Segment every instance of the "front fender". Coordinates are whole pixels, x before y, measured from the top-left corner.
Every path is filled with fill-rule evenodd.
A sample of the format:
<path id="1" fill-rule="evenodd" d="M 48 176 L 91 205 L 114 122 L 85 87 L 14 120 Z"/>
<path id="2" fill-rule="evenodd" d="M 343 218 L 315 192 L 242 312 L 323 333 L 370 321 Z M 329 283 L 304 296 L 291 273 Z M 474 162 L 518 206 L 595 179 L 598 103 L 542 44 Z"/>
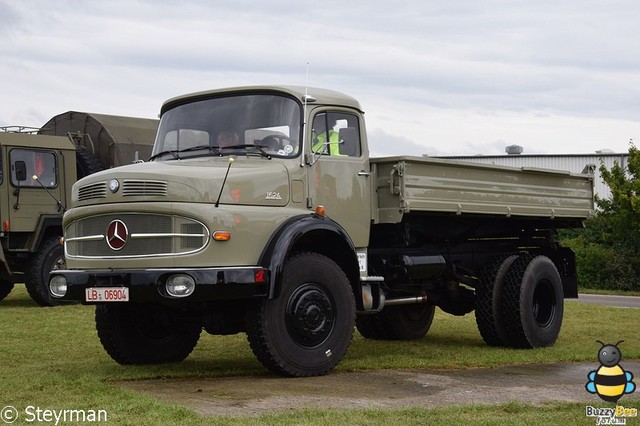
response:
<path id="1" fill-rule="evenodd" d="M 355 290 L 359 275 L 358 262 L 355 248 L 351 239 L 345 230 L 336 222 L 327 217 L 312 214 L 292 217 L 283 223 L 274 233 L 260 256 L 259 265 L 271 271 L 270 278 L 270 299 L 277 297 L 281 285 L 284 267 L 287 258 L 295 251 L 308 251 L 321 253 L 332 259 L 342 268 Z"/>

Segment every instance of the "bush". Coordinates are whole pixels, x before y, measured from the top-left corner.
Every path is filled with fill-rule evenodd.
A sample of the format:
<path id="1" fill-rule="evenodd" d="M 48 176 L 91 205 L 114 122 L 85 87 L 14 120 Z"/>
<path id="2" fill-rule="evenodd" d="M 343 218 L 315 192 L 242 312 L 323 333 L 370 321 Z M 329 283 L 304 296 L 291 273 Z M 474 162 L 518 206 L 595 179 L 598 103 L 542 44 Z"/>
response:
<path id="1" fill-rule="evenodd" d="M 576 255 L 577 268 L 579 287 L 586 288 L 609 290 L 640 291 L 637 271 L 640 271 L 640 263 L 635 259 L 630 259 L 609 246 L 587 241 L 580 235 L 579 237 L 563 240 L 563 245 L 572 248 Z"/>

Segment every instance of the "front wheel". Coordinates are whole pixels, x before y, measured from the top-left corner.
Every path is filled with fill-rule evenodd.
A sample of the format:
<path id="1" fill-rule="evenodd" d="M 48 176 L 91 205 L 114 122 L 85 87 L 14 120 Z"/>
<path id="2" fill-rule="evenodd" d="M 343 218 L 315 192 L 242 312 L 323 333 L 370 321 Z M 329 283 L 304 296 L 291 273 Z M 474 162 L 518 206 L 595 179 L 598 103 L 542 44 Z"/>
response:
<path id="1" fill-rule="evenodd" d="M 106 352 L 117 362 L 121 364 L 156 364 L 182 361 L 190 354 L 198 342 L 202 327 L 200 322 L 179 311 L 159 305 L 147 304 L 126 304 L 96 304 L 95 322 L 99 338 Z"/>
<path id="2" fill-rule="evenodd" d="M 0 301 L 7 297 L 13 289 L 14 285 L 12 282 L 8 281 L 0 281 Z"/>
<path id="3" fill-rule="evenodd" d="M 279 294 L 275 299 L 262 301 L 248 313 L 247 334 L 251 348 L 260 362 L 271 371 L 277 374 L 297 377 L 323 375 L 332 370 L 344 356 L 352 339 L 355 317 L 355 305 L 353 293 L 345 273 L 335 262 L 323 255 L 315 253 L 300 253 L 289 258 L 284 268 L 282 283 Z"/>
<path id="4" fill-rule="evenodd" d="M 49 274 L 52 270 L 65 269 L 66 265 L 63 246 L 59 242 L 59 238 L 49 238 L 43 242 L 38 250 L 31 259 L 25 274 L 25 286 L 31 298 L 37 303 L 42 306 L 52 306 L 61 304 L 62 302 L 53 299 L 49 292 L 48 284 L 49 278 Z"/>

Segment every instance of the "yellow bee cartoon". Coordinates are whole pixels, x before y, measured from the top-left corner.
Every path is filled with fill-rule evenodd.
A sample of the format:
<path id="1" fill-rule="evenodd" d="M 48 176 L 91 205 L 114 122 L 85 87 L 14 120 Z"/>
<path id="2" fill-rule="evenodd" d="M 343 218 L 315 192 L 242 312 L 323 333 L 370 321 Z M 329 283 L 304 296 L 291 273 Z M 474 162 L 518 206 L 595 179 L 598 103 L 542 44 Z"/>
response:
<path id="1" fill-rule="evenodd" d="M 624 370 L 619 364 L 622 358 L 622 354 L 617 346 L 624 341 L 620 341 L 614 345 L 606 344 L 601 341 L 597 340 L 602 346 L 599 351 L 598 358 L 601 365 L 599 368 L 588 373 L 588 381 L 585 387 L 589 393 L 596 394 L 605 401 L 616 403 L 625 394 L 629 394 L 635 391 L 636 385 L 632 380 L 633 374 Z"/>

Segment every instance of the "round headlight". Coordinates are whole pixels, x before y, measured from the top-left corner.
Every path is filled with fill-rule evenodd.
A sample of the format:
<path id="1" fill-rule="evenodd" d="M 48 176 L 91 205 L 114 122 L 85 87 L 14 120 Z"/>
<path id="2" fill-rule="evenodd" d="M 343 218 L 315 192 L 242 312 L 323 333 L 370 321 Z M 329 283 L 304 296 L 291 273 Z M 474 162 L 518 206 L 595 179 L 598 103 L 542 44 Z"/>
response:
<path id="1" fill-rule="evenodd" d="M 173 297 L 186 297 L 192 294 L 195 289 L 195 280 L 191 276 L 184 274 L 177 274 L 168 277 L 165 284 L 165 288 L 168 294 Z"/>
<path id="2" fill-rule="evenodd" d="M 65 296 L 68 288 L 67 281 L 65 277 L 61 275 L 56 275 L 51 278 L 49 285 L 50 293 L 55 297 L 60 298 Z"/>
<path id="3" fill-rule="evenodd" d="M 118 180 L 116 179 L 112 179 L 109 183 L 109 188 L 112 193 L 114 193 L 118 191 L 120 185 Z"/>

